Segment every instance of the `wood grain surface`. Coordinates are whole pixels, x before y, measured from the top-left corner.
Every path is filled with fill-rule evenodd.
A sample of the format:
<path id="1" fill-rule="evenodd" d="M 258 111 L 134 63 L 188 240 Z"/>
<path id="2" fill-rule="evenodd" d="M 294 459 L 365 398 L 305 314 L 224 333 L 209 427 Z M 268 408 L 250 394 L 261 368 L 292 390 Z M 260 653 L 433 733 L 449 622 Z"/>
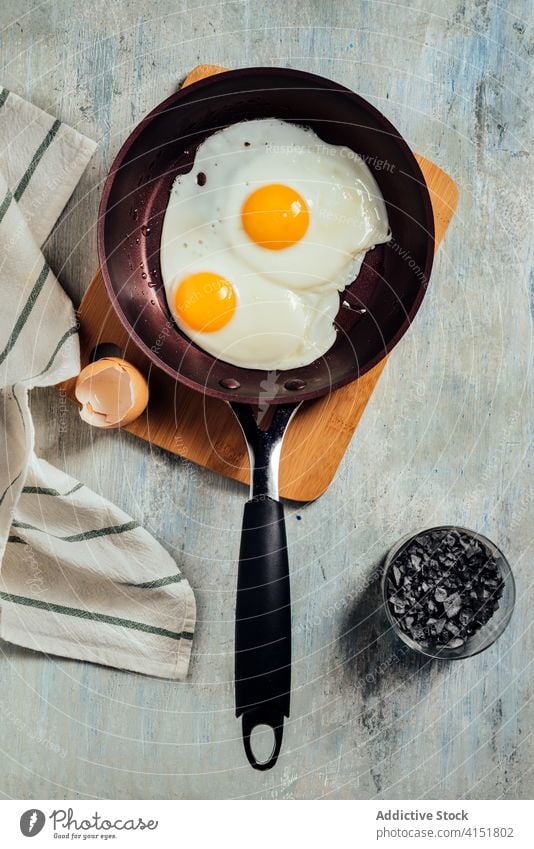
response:
<path id="1" fill-rule="evenodd" d="M 135 344 L 110 306 L 101 272 L 96 273 L 78 309 L 82 368 L 89 362 L 91 353 L 98 344 L 116 344 L 127 360 L 133 361 L 147 377 L 150 387 L 150 402 L 144 414 L 124 429 L 129 432 L 179 456 L 244 483 L 250 480 L 248 452 L 238 423 L 227 404 L 216 399 L 205 397 L 174 380 L 153 365 Z M 280 493 L 283 498 L 305 502 L 319 498 L 330 484 L 386 363 L 385 359 L 358 380 L 300 408 L 291 423 L 283 443 L 280 472 Z M 429 189 L 434 209 L 436 250 L 442 240 L 456 208 L 458 193 L 456 185 L 437 165 L 419 156 L 418 160 Z M 223 70 L 213 66 L 200 65 L 185 80 L 184 85 Z M 76 403 L 73 379 L 61 385 L 60 390 Z"/>
<path id="2" fill-rule="evenodd" d="M 384 112 L 419 153 L 440 165 L 460 187 L 459 206 L 435 262 L 431 286 L 412 330 L 392 353 L 331 486 L 317 502 L 286 508 L 293 594 L 293 700 L 282 755 L 274 772 L 256 774 L 244 761 L 238 723 L 233 714 L 233 626 L 236 567 L 243 498 L 242 485 L 146 443 L 127 432 L 97 432 L 82 423 L 74 406 L 54 389 L 32 392 L 37 452 L 115 502 L 152 532 L 174 556 L 197 593 L 198 622 L 189 681 L 180 685 L 32 652 L 1 643 L 0 791 L 5 797 L 30 798 L 531 798 L 532 730 L 532 448 L 532 321 L 529 306 L 532 176 L 528 147 L 531 134 L 532 5 L 524 0 L 498 4 L 482 0 L 415 0 L 410 4 L 377 0 L 270 0 L 157 0 L 95 0 L 91 4 L 64 0 L 4 0 L 0 14 L 1 83 L 97 140 L 99 148 L 44 251 L 77 306 L 97 265 L 95 226 L 102 181 L 122 141 L 144 114 L 174 90 L 189 69 L 201 62 L 222 66 L 286 65 L 329 76 L 354 89 Z M 379 608 L 376 576 L 385 553 L 403 534 L 428 526 L 455 522 L 487 534 L 507 553 L 518 585 L 517 607 L 507 630 L 493 648 L 465 662 L 429 661 L 403 650 L 388 631 Z"/>

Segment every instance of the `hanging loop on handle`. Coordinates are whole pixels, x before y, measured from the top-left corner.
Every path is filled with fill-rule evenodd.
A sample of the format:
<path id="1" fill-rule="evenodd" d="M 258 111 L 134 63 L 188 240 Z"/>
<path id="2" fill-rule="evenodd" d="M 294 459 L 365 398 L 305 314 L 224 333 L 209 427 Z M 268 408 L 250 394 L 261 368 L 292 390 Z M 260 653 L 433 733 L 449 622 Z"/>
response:
<path id="1" fill-rule="evenodd" d="M 253 709 L 245 711 L 242 715 L 242 730 L 244 747 L 247 758 L 253 768 L 262 771 L 271 769 L 275 764 L 278 758 L 282 744 L 284 715 L 276 710 L 271 710 L 268 706 Z M 251 740 L 251 735 L 255 728 L 263 725 L 267 726 L 272 729 L 274 737 L 272 751 L 266 760 L 262 761 L 258 761 L 252 749 Z"/>

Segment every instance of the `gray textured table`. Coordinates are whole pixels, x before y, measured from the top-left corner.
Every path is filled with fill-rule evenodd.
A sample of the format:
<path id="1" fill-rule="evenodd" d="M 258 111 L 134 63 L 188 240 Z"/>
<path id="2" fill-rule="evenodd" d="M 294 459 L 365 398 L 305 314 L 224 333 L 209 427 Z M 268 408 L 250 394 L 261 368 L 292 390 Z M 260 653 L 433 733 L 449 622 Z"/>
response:
<path id="1" fill-rule="evenodd" d="M 256 0 L 222 3 L 122 0 L 34 2 L 3 0 L 0 31 L 1 83 L 99 141 L 99 149 L 45 251 L 73 299 L 78 302 L 96 265 L 95 222 L 101 182 L 121 141 L 145 112 L 174 90 L 183 74 L 201 61 L 235 67 L 257 64 L 289 65 L 328 75 L 355 89 L 389 116 L 417 151 L 437 161 L 461 185 L 460 207 L 436 262 L 431 289 L 413 329 L 394 352 L 331 489 L 316 504 L 288 510 L 295 620 L 293 709 L 279 766 L 269 774 L 255 773 L 244 762 L 232 695 L 233 599 L 243 489 L 123 434 L 91 432 L 52 390 L 33 394 L 38 452 L 119 504 L 147 527 L 173 553 L 196 591 L 200 615 L 189 682 L 180 685 L 38 654 L 2 643 L 1 732 L 1 792 L 12 797 L 204 798 L 249 797 L 280 798 L 459 798 L 528 797 L 532 746 L 529 736 L 532 650 L 530 558 L 532 499 L 527 488 L 532 330 L 528 298 L 529 203 L 533 191 L 528 159 L 530 34 L 528 2 L 381 2 Z M 447 664 L 404 655 L 374 615 L 375 590 L 367 580 L 390 545 L 404 532 L 451 521 L 485 532 L 508 552 L 518 582 L 518 603 L 510 628 L 492 649 L 470 661 Z"/>

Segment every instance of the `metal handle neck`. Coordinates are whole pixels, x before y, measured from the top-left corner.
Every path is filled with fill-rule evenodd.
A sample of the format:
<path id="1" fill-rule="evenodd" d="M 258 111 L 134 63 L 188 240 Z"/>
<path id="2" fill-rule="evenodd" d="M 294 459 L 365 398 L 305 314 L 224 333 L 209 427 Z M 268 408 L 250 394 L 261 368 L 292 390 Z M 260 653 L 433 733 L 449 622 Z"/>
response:
<path id="1" fill-rule="evenodd" d="M 276 406 L 272 420 L 268 428 L 264 430 L 260 428 L 252 406 L 232 403 L 230 405 L 239 422 L 248 448 L 251 474 L 250 493 L 250 499 L 257 499 L 266 496 L 279 501 L 279 466 L 283 439 L 288 425 L 300 404 L 282 404 Z"/>

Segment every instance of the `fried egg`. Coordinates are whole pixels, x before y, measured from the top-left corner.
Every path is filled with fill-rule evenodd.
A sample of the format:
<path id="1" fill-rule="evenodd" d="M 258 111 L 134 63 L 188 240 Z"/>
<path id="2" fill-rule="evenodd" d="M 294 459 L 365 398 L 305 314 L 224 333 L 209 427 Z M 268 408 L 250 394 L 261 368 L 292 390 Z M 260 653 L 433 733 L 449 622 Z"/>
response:
<path id="1" fill-rule="evenodd" d="M 241 367 L 281 371 L 307 365 L 327 352 L 336 340 L 334 321 L 340 305 L 339 293 L 357 277 L 367 250 L 390 239 L 386 208 L 378 186 L 365 162 L 349 148 L 327 144 L 309 129 L 272 118 L 237 123 L 208 137 L 197 149 L 192 170 L 174 181 L 164 219 L 160 250 L 160 264 L 169 310 L 181 331 L 212 356 Z"/>

